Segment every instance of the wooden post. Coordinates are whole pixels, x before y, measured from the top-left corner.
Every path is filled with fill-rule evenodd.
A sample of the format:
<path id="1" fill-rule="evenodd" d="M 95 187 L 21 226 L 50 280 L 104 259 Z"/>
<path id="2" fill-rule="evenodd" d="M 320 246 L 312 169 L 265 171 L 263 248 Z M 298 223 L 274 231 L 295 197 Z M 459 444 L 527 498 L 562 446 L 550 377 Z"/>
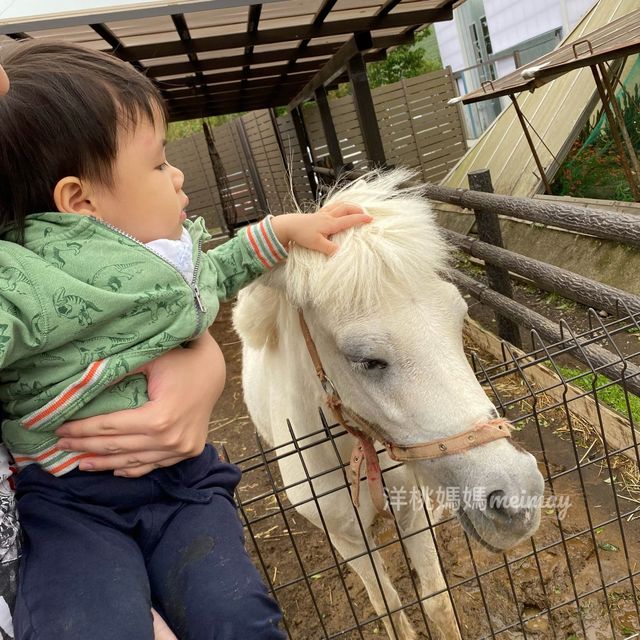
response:
<path id="1" fill-rule="evenodd" d="M 325 87 L 321 86 L 316 89 L 315 93 L 315 97 L 318 108 L 331 162 L 331 167 L 334 171 L 336 181 L 343 168 L 344 164 L 341 150 L 330 108 Z"/>
<path id="2" fill-rule="evenodd" d="M 246 160 L 249 173 L 255 192 L 260 215 L 264 215 L 268 214 L 270 210 L 264 189 L 262 183 L 245 129 L 244 123 L 242 118 L 238 118 L 234 121 L 237 131 L 241 146 Z"/>
<path id="3" fill-rule="evenodd" d="M 476 209 L 474 211 L 479 239 L 484 242 L 503 248 L 503 243 L 498 214 L 489 211 Z M 512 286 L 508 270 L 485 263 L 486 272 L 490 287 L 494 290 L 509 298 L 513 298 Z M 519 329 L 517 324 L 496 312 L 497 333 L 500 337 L 517 347 L 522 347 Z M 468 173 L 469 188 L 475 191 L 493 193 L 493 188 L 489 170 L 481 170 Z"/>
<path id="4" fill-rule="evenodd" d="M 371 168 L 387 166 L 386 159 L 372 96 L 366 72 L 366 66 L 362 54 L 358 52 L 347 64 L 348 73 L 352 89 L 355 107 L 363 138 L 366 154 Z"/>
<path id="5" fill-rule="evenodd" d="M 310 189 L 314 199 L 317 199 L 317 184 L 310 154 L 310 146 L 302 112 L 302 106 L 298 106 L 291 110 L 291 116 L 295 129 L 300 151 L 309 183 Z"/>

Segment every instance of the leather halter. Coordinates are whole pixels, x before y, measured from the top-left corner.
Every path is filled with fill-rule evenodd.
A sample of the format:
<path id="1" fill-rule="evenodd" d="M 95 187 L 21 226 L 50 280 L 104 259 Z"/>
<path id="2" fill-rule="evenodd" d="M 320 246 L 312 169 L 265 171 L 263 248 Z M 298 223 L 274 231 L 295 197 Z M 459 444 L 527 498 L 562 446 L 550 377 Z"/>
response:
<path id="1" fill-rule="evenodd" d="M 359 486 L 362 463 L 366 461 L 367 480 L 372 501 L 378 513 L 388 517 L 392 515 L 386 509 L 378 457 L 374 444 L 376 440 L 381 442 L 392 460 L 403 462 L 417 460 L 434 459 L 465 452 L 478 446 L 503 438 L 510 438 L 512 426 L 506 419 L 499 418 L 476 424 L 467 430 L 452 436 L 412 445 L 398 445 L 384 438 L 378 428 L 344 405 L 338 392 L 326 373 L 302 311 L 298 310 L 299 320 L 306 345 L 318 378 L 326 395 L 326 402 L 338 423 L 357 439 L 350 458 L 351 497 L 354 505 L 359 508 Z M 349 419 L 356 425 L 350 424 Z"/>

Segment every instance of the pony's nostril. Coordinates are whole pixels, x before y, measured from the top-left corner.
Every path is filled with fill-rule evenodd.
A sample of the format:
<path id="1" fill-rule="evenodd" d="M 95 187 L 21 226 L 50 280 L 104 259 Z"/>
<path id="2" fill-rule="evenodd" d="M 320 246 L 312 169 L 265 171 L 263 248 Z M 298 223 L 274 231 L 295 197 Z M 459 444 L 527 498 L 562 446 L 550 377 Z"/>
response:
<path id="1" fill-rule="evenodd" d="M 487 498 L 487 510 L 490 515 L 499 517 L 512 518 L 518 516 L 520 512 L 519 506 L 514 504 L 507 496 L 503 490 L 497 490 L 490 493 Z"/>
<path id="2" fill-rule="evenodd" d="M 527 515 L 531 512 L 522 505 L 520 501 L 509 496 L 499 488 L 497 491 L 492 491 L 487 497 L 487 515 L 492 518 L 506 518 L 510 519 L 521 518 L 527 519 Z"/>
<path id="3" fill-rule="evenodd" d="M 487 501 L 487 505 L 490 510 L 501 510 L 504 504 L 505 499 L 505 495 L 504 491 L 500 490 L 496 490 L 489 494 Z"/>

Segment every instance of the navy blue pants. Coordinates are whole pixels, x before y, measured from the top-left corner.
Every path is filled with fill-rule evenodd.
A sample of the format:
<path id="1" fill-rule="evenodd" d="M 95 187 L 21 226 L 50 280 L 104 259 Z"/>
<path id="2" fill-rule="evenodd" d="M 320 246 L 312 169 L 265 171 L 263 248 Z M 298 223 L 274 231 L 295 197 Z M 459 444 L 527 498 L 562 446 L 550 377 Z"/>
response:
<path id="1" fill-rule="evenodd" d="M 32 464 L 19 473 L 17 480 L 18 511 L 25 539 L 14 619 L 17 640 L 153 640 L 151 605 L 160 613 L 180 640 L 256 640 L 285 638 L 279 629 L 280 611 L 267 592 L 244 547 L 242 530 L 232 495 L 241 475 L 237 467 L 220 461 L 214 448 L 208 445 L 200 456 L 136 479 L 114 477 L 111 473 L 92 473 L 75 470 L 62 477 L 55 477 Z"/>

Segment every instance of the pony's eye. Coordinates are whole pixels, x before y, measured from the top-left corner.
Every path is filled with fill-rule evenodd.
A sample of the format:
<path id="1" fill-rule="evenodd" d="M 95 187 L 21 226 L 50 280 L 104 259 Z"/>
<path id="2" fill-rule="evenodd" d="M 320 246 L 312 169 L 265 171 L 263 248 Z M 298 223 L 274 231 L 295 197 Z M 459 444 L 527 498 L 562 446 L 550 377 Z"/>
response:
<path id="1" fill-rule="evenodd" d="M 352 361 L 353 366 L 357 369 L 368 371 L 372 371 L 383 370 L 387 368 L 388 364 L 386 361 L 379 359 L 361 359 Z"/>

